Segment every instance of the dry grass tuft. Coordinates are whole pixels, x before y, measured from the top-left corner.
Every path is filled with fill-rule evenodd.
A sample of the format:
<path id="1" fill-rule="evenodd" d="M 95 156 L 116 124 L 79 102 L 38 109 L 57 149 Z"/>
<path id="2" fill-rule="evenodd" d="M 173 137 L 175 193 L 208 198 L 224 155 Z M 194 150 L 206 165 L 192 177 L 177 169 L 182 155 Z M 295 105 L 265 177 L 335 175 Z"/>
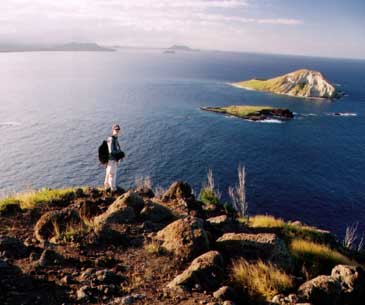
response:
<path id="1" fill-rule="evenodd" d="M 290 276 L 270 263 L 266 263 L 260 260 L 254 263 L 250 263 L 242 258 L 232 263 L 231 276 L 233 281 L 237 286 L 242 288 L 252 298 L 264 301 L 265 300 L 271 300 L 273 296 L 279 293 L 287 291 L 293 287 L 293 282 Z"/>
<path id="2" fill-rule="evenodd" d="M 289 248 L 292 255 L 297 261 L 297 263 L 301 264 L 303 267 L 307 276 L 307 277 L 311 278 L 318 275 L 323 274 L 328 274 L 334 266 L 340 264 L 353 265 L 357 265 L 357 263 L 336 250 L 332 249 L 328 246 L 310 241 L 301 239 L 294 239 L 291 243 Z"/>
<path id="3" fill-rule="evenodd" d="M 285 222 L 284 220 L 280 218 L 276 218 L 272 216 L 266 215 L 257 215 L 249 218 L 249 226 L 255 228 L 281 228 L 285 226 Z"/>

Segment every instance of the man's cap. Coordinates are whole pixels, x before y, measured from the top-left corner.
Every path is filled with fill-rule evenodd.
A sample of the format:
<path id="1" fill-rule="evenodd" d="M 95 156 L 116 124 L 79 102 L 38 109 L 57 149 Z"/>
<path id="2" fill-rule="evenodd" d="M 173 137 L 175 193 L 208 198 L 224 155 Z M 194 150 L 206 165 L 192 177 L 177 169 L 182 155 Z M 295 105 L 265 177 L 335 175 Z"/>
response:
<path id="1" fill-rule="evenodd" d="M 120 130 L 120 126 L 118 124 L 114 124 L 112 127 L 112 130 Z"/>

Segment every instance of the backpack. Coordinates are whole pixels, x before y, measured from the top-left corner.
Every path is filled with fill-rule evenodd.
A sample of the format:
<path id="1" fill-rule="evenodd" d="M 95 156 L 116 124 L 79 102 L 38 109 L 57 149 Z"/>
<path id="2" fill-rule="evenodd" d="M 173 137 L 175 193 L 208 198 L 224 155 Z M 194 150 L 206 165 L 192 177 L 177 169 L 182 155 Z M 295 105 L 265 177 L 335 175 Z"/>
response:
<path id="1" fill-rule="evenodd" d="M 101 164 L 107 164 L 109 160 L 109 152 L 108 145 L 106 140 L 104 140 L 100 146 L 99 145 L 98 152 L 99 160 Z"/>

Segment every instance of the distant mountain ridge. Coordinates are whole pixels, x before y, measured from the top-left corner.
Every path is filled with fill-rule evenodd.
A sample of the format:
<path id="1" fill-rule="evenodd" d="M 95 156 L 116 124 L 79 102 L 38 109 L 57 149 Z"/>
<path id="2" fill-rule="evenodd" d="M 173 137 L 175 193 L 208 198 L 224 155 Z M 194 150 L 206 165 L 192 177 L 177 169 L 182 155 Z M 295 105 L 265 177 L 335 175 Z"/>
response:
<path id="1" fill-rule="evenodd" d="M 305 69 L 301 69 L 290 73 L 266 80 L 255 79 L 234 83 L 232 85 L 239 88 L 250 89 L 292 96 L 308 98 L 327 98 L 331 99 L 341 97 L 341 92 L 325 78 L 321 72 Z"/>
<path id="2" fill-rule="evenodd" d="M 0 52 L 25 52 L 48 51 L 115 51 L 114 49 L 107 47 L 101 46 L 96 43 L 90 43 L 70 42 L 72 43 L 60 44 L 47 44 L 49 45 L 43 44 L 10 44 L 12 43 L 4 44 L 0 44 Z"/>
<path id="3" fill-rule="evenodd" d="M 168 50 L 183 51 L 192 51 L 196 52 L 197 51 L 201 51 L 198 49 L 193 49 L 187 46 L 181 45 L 174 45 L 170 47 L 169 46 Z"/>

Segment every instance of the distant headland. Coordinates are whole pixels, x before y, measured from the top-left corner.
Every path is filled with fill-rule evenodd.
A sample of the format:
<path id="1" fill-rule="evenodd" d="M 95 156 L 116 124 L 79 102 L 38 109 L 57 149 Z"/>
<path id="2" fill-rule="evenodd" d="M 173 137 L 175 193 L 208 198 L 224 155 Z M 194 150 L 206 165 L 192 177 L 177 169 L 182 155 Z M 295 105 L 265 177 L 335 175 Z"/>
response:
<path id="1" fill-rule="evenodd" d="M 290 73 L 266 80 L 258 79 L 254 79 L 233 83 L 230 85 L 240 88 L 267 92 L 305 98 L 316 98 L 333 99 L 341 97 L 341 92 L 323 76 L 321 72 L 305 69 L 301 69 Z"/>
<path id="2" fill-rule="evenodd" d="M 0 52 L 27 52 L 50 51 L 87 51 L 91 52 L 104 51 L 116 51 L 112 48 L 106 47 L 99 45 L 95 43 L 90 43 L 70 42 L 72 43 L 60 44 L 4 44 L 0 44 Z"/>

